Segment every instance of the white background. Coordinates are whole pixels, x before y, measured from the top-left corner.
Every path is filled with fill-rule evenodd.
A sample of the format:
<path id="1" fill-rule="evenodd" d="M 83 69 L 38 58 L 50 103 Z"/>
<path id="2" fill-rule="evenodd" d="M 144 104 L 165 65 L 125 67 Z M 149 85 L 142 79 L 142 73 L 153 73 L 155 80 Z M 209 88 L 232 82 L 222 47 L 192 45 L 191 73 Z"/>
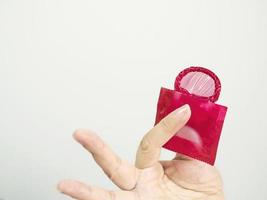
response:
<path id="1" fill-rule="evenodd" d="M 226 198 L 236 200 L 267 199 L 266 113 L 267 85 L 266 75 L 267 59 L 267 0 L 226 0 L 152 1 L 102 0 L 98 1 L 86 0 L 0 0 L 0 199 L 11 200 L 43 200 L 54 199 L 61 200 L 68 199 L 56 191 L 56 183 L 63 178 L 72 178 L 81 180 L 91 184 L 114 188 L 88 154 L 71 139 L 72 132 L 78 127 L 88 127 L 99 133 L 123 157 L 133 161 L 138 143 L 145 132 L 153 126 L 159 90 L 161 86 L 172 88 L 174 80 L 178 72 L 187 66 L 198 65 L 210 68 L 220 77 L 222 84 L 220 103 L 229 107 L 220 143 L 217 160 L 217 165 L 224 179 Z M 170 157 L 170 153 L 165 150 L 163 156 Z"/>

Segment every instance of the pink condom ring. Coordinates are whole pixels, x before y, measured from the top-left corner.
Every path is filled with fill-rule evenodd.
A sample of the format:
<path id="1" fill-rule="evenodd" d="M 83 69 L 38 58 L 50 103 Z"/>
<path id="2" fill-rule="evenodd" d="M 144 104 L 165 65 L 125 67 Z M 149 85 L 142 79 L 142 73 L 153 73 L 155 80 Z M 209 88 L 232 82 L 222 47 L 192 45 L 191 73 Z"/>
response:
<path id="1" fill-rule="evenodd" d="M 177 132 L 172 138 L 162 146 L 167 149 L 207 163 L 213 165 L 215 161 L 220 137 L 223 125 L 227 110 L 228 107 L 215 103 L 219 97 L 221 89 L 221 85 L 218 77 L 211 71 L 202 67 L 189 67 L 178 74 L 174 83 L 175 90 L 165 88 L 161 88 L 157 106 L 157 111 L 155 124 L 159 123 L 163 118 L 176 109 L 186 104 L 190 105 L 191 113 L 190 118 L 184 127 Z"/>
<path id="2" fill-rule="evenodd" d="M 176 78 L 174 85 L 175 90 L 193 97 L 197 97 L 199 98 L 206 99 L 212 102 L 216 102 L 218 99 L 220 94 L 221 88 L 221 84 L 219 79 L 216 74 L 209 70 L 205 68 L 196 66 L 192 66 L 192 67 L 187 68 L 180 72 Z"/>

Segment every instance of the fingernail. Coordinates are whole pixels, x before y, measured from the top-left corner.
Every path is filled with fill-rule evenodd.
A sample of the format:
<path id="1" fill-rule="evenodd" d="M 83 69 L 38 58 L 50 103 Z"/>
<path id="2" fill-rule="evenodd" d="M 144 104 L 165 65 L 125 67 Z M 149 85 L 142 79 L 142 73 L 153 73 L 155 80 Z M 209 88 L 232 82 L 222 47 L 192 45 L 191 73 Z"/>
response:
<path id="1" fill-rule="evenodd" d="M 105 144 L 104 143 L 99 137 L 99 136 L 91 131 L 90 132 L 88 131 L 84 132 L 80 131 L 76 131 L 73 136 L 75 140 L 81 144 L 81 145 L 87 149 L 89 148 L 91 151 L 95 151 L 96 149 L 100 149 L 104 147 Z"/>
<path id="2" fill-rule="evenodd" d="M 59 192 L 63 193 L 70 192 L 72 191 L 75 185 L 75 182 L 71 181 L 73 180 L 69 180 L 65 179 L 67 180 L 63 180 L 58 183 L 57 188 L 59 191 Z"/>
<path id="3" fill-rule="evenodd" d="M 62 192 L 62 187 L 63 183 L 61 182 L 60 181 L 57 185 L 57 190 L 60 192 Z"/>
<path id="4" fill-rule="evenodd" d="M 181 118 L 185 118 L 189 115 L 191 111 L 190 110 L 190 106 L 187 104 L 183 105 L 183 106 L 179 108 L 174 111 L 173 110 L 173 114 L 175 117 L 180 119 Z"/>

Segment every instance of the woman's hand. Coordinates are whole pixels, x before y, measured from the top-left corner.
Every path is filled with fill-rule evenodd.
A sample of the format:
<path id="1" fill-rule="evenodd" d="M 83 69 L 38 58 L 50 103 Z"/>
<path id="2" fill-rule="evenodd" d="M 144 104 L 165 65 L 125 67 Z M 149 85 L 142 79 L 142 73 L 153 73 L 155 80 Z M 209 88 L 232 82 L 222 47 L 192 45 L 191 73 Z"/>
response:
<path id="1" fill-rule="evenodd" d="M 161 147 L 179 130 L 184 126 L 190 117 L 191 112 L 189 106 L 185 105 L 171 113 L 162 120 L 143 137 L 137 152 L 135 167 L 115 154 L 110 147 L 106 144 L 95 134 L 87 130 L 79 130 L 74 133 L 74 138 L 90 152 L 97 163 L 107 175 L 120 189 L 116 191 L 109 191 L 100 187 L 90 186 L 77 181 L 67 180 L 61 181 L 58 185 L 58 189 L 63 193 L 79 200 L 203 200 L 223 200 L 222 184 L 220 176 L 214 167 L 199 161 L 177 154 L 173 160 L 167 161 L 159 161 Z"/>

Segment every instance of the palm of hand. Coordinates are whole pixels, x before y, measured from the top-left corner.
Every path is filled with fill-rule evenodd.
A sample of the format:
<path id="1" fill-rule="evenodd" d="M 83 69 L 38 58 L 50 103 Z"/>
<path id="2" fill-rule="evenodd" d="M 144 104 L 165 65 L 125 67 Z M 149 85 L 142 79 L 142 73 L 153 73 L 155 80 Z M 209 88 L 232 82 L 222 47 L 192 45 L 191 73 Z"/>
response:
<path id="1" fill-rule="evenodd" d="M 137 192 L 138 196 L 142 199 L 147 200 L 192 200 L 198 199 L 213 200 L 223 199 L 222 186 L 221 178 L 219 174 L 215 168 L 204 163 L 197 161 L 188 159 L 184 157 L 178 157 L 171 161 L 161 161 L 153 166 L 142 170 L 139 180 L 137 183 L 136 187 L 133 191 Z"/>
<path id="2" fill-rule="evenodd" d="M 215 168 L 202 162 L 194 160 L 182 155 L 176 155 L 175 159 L 168 161 L 158 161 L 161 146 L 181 128 L 185 125 L 190 116 L 190 110 L 187 105 L 170 114 L 166 117 L 157 125 L 146 134 L 141 143 L 137 152 L 135 167 L 126 161 L 121 159 L 113 152 L 111 148 L 107 145 L 95 134 L 86 130 L 79 130 L 74 133 L 74 138 L 86 148 L 91 153 L 98 164 L 108 176 L 121 190 L 115 191 L 109 191 L 99 187 L 91 186 L 86 185 L 77 181 L 66 180 L 59 183 L 58 188 L 60 191 L 76 199 L 83 200 L 203 200 L 223 200 L 222 184 L 220 176 Z"/>

